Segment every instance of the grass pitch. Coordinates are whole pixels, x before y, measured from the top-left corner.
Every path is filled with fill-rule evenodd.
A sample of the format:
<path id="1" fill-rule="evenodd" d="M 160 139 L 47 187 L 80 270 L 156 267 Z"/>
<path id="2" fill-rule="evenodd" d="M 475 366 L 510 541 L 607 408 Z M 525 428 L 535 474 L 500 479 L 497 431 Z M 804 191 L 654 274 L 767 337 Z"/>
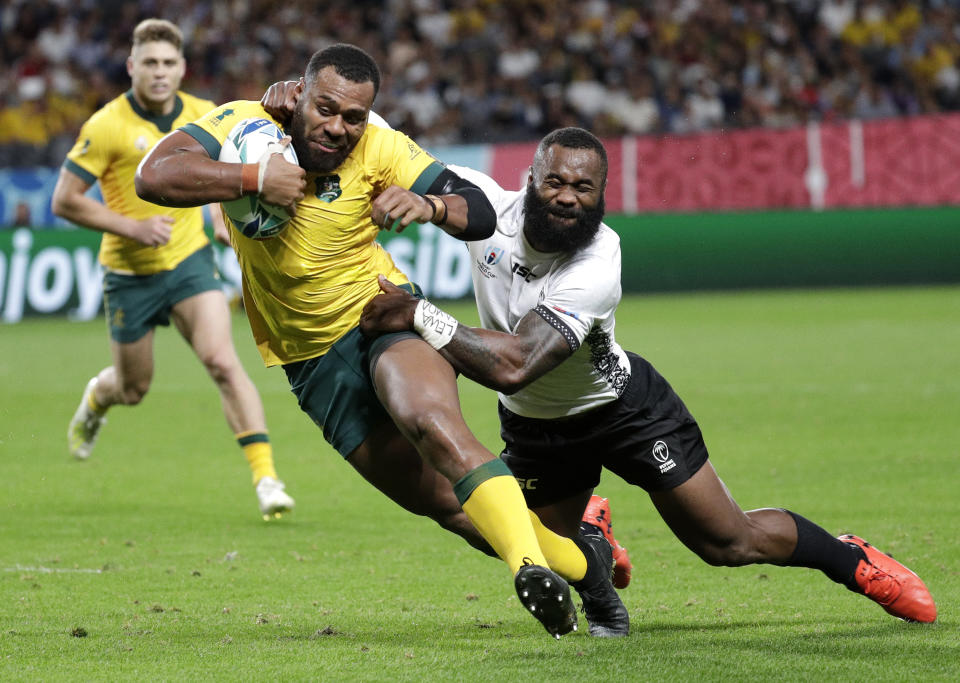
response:
<path id="1" fill-rule="evenodd" d="M 593 640 L 582 631 L 556 642 L 518 605 L 506 568 L 425 520 L 402 512 L 354 474 L 296 405 L 281 371 L 262 368 L 241 315 L 235 319 L 235 343 L 263 396 L 280 472 L 299 505 L 295 513 L 269 525 L 259 519 L 246 465 L 223 420 L 214 386 L 175 331 L 158 331 L 155 385 L 140 408 L 114 408 L 91 460 L 73 463 L 66 454 L 65 430 L 87 379 L 109 361 L 105 324 L 36 319 L 0 329 L 0 506 L 0 680 L 528 680 L 960 680 L 960 502 L 960 287 L 672 295 L 626 299 L 618 314 L 618 337 L 624 346 L 649 358 L 673 384 L 700 422 L 717 469 L 742 507 L 787 506 L 835 533 L 855 531 L 922 575 L 938 602 L 941 617 L 935 625 L 904 624 L 814 571 L 765 566 L 709 568 L 672 537 L 642 492 L 606 475 L 598 491 L 611 498 L 616 533 L 635 563 L 633 584 L 621 594 L 632 614 L 632 635 L 616 641 Z M 499 446 L 493 393 L 462 380 L 463 410 L 480 438 L 495 452 Z M 465 322 L 477 320 L 469 303 L 444 306 Z"/>

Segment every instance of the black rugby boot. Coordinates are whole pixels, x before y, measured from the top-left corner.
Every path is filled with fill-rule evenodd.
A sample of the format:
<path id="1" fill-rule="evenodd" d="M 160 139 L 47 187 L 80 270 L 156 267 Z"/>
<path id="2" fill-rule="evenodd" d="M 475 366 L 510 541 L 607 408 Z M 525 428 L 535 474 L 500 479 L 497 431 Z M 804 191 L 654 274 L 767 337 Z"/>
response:
<path id="1" fill-rule="evenodd" d="M 629 634 L 629 614 L 612 583 L 613 561 L 613 551 L 610 544 L 602 534 L 586 534 L 582 532 L 574 541 L 584 554 L 587 560 L 587 572 L 583 579 L 571 583 L 581 598 L 583 611 L 588 621 L 590 635 L 597 637 L 621 637 Z"/>
<path id="2" fill-rule="evenodd" d="M 547 567 L 530 563 L 520 567 L 515 576 L 515 587 L 520 601 L 527 610 L 542 623 L 546 630 L 558 640 L 561 635 L 577 630 L 577 619 L 576 610 L 572 600 L 567 582 Z"/>

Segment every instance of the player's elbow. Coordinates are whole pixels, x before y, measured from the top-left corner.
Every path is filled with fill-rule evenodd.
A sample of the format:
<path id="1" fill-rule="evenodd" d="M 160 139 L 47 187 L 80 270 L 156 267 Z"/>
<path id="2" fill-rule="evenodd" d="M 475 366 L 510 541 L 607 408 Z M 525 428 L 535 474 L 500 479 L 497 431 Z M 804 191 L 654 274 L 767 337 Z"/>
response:
<path id="1" fill-rule="evenodd" d="M 63 192 L 55 188 L 51 201 L 51 210 L 54 215 L 61 218 L 72 221 L 75 220 L 77 203 L 74 196 L 67 192 Z"/>
<path id="2" fill-rule="evenodd" d="M 165 169 L 162 158 L 151 152 L 141 162 L 136 171 L 134 178 L 135 191 L 140 198 L 146 201 L 163 206 L 180 206 L 171 195 L 171 176 Z"/>
<path id="3" fill-rule="evenodd" d="M 492 236 L 497 226 L 497 215 L 495 210 L 489 200 L 484 202 L 479 206 L 475 210 L 477 214 L 474 219 L 476 225 L 475 234 L 481 235 L 477 239 L 486 239 Z"/>
<path id="4" fill-rule="evenodd" d="M 137 196 L 144 200 L 162 205 L 162 195 L 160 191 L 159 173 L 150 165 L 146 163 L 142 163 L 135 173 L 134 180 L 135 189 Z"/>
<path id="5" fill-rule="evenodd" d="M 529 384 L 530 380 L 520 368 L 512 368 L 497 374 L 495 390 L 505 395 L 512 395 L 518 392 Z"/>
<path id="6" fill-rule="evenodd" d="M 51 210 L 54 215 L 61 218 L 68 219 L 68 209 L 66 206 L 66 200 L 55 192 L 51 200 Z"/>
<path id="7" fill-rule="evenodd" d="M 471 241 L 486 239 L 493 235 L 497 224 L 497 217 L 496 212 L 491 203 L 478 188 L 475 194 L 479 196 L 468 199 L 468 228 L 465 232 L 464 239 Z"/>

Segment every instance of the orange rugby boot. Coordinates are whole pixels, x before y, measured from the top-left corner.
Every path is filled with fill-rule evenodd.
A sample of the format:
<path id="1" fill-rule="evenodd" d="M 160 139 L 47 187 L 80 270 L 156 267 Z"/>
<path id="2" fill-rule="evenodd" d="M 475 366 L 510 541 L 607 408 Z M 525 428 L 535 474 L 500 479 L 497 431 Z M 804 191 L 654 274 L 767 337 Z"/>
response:
<path id="1" fill-rule="evenodd" d="M 906 621 L 930 623 L 936 620 L 937 612 L 935 603 L 929 591 L 921 579 L 912 571 L 859 537 L 849 534 L 838 536 L 841 541 L 861 548 L 867 559 L 860 561 L 855 574 L 855 581 L 861 593 L 878 603 L 890 614 Z"/>
<path id="2" fill-rule="evenodd" d="M 582 519 L 582 523 L 595 527 L 601 530 L 604 536 L 610 544 L 613 550 L 614 567 L 612 584 L 618 589 L 622 589 L 628 586 L 631 580 L 632 566 L 627 550 L 615 539 L 612 530 L 611 512 L 608 499 L 593 495 L 586 508 Z"/>

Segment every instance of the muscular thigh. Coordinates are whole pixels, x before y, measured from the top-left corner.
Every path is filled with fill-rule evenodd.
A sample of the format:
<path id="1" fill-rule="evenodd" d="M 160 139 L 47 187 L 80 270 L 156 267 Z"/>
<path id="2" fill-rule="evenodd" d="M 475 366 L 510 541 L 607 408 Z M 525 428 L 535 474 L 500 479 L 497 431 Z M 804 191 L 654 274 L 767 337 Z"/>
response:
<path id="1" fill-rule="evenodd" d="M 675 534 L 686 546 L 699 553 L 710 547 L 725 547 L 749 536 L 750 522 L 717 475 L 711 463 L 707 462 L 687 481 L 673 489 L 651 492 L 651 499 L 661 516 Z"/>
<path id="2" fill-rule="evenodd" d="M 344 336 L 324 355 L 284 366 L 290 386 L 301 408 L 323 432 L 324 438 L 345 458 L 361 445 L 371 431 L 383 422 L 390 422 L 390 418 L 377 398 L 368 371 L 369 345 L 356 327 Z"/>
<path id="3" fill-rule="evenodd" d="M 395 427 L 376 394 L 371 376 L 371 367 L 382 352 L 398 340 L 415 335 L 408 333 L 384 335 L 372 341 L 363 337 L 358 328 L 354 328 L 341 337 L 325 355 L 284 365 L 290 386 L 301 408 L 323 432 L 324 438 L 345 458 L 351 455 L 381 423 L 390 423 L 395 432 Z M 404 287 L 416 295 L 420 290 L 414 285 Z"/>

